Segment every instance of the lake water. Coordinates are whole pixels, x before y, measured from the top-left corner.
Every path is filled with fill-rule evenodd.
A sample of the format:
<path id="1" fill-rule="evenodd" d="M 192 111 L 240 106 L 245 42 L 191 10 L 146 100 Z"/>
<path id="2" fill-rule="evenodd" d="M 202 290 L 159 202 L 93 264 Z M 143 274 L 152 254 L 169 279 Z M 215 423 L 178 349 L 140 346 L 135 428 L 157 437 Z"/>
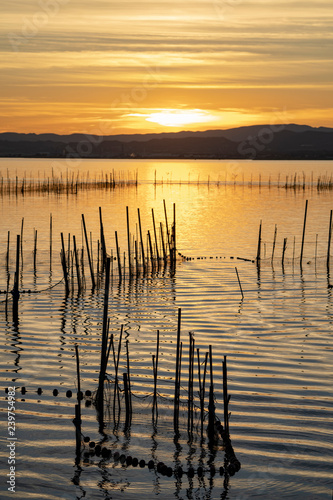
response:
<path id="1" fill-rule="evenodd" d="M 333 198 L 331 189 L 317 189 L 317 179 L 329 179 L 333 171 L 333 162 L 269 162 L 101 160 L 0 160 L 0 178 L 42 181 L 52 176 L 93 178 L 112 172 L 126 183 L 113 189 L 92 189 L 71 193 L 2 194 L 0 212 L 0 290 L 5 291 L 7 282 L 6 258 L 8 234 L 10 230 L 10 286 L 14 276 L 16 235 L 21 233 L 23 217 L 23 263 L 20 274 L 20 289 L 33 292 L 20 295 L 18 321 L 13 323 L 10 304 L 6 315 L 4 294 L 0 295 L 1 353 L 1 459 L 5 476 L 9 472 L 6 387 L 16 386 L 16 495 L 11 494 L 3 480 L 1 498 L 54 499 L 129 499 L 133 498 L 224 499 L 331 499 L 333 486 L 333 430 L 332 358 L 333 282 L 327 264 L 328 235 Z M 84 435 L 108 448 L 146 461 L 163 462 L 174 470 L 180 464 L 184 471 L 203 465 L 205 476 L 166 477 L 153 469 L 122 465 L 117 461 L 87 452 L 78 465 L 75 460 L 74 398 L 66 397 L 66 390 L 76 391 L 75 343 L 79 346 L 82 390 L 96 391 L 98 384 L 104 289 L 90 290 L 89 270 L 85 267 L 86 289 L 80 295 L 75 288 L 66 298 L 60 262 L 61 233 L 75 235 L 81 248 L 83 241 L 81 223 L 82 213 L 93 242 L 93 261 L 96 270 L 99 210 L 101 206 L 108 253 L 115 255 L 115 234 L 117 230 L 121 253 L 127 251 L 126 206 L 133 238 L 138 232 L 138 207 L 144 233 L 153 232 L 152 209 L 157 223 L 165 221 L 163 199 L 171 222 L 175 203 L 178 253 L 192 260 L 178 259 L 174 273 L 162 268 L 144 276 L 119 283 L 115 262 L 112 266 L 109 309 L 110 329 L 118 347 L 121 325 L 125 326 L 120 355 L 120 373 L 126 370 L 126 344 L 129 350 L 134 418 L 129 430 L 124 430 L 123 411 L 119 425 L 115 425 L 111 405 L 104 432 L 100 432 L 96 409 L 87 396 L 83 404 L 82 429 Z M 220 442 L 212 454 L 197 428 L 190 440 L 186 420 L 189 332 L 193 334 L 202 361 L 212 345 L 216 412 L 223 421 L 222 359 L 227 354 L 230 401 L 230 435 L 241 469 L 235 474 L 210 474 L 209 465 L 224 466 L 225 454 Z M 182 311 L 181 337 L 183 342 L 181 426 L 179 442 L 174 442 L 172 418 L 178 309 Z M 156 351 L 157 329 L 160 333 L 160 352 L 158 370 L 158 422 L 153 425 L 151 412 L 153 379 L 152 356 Z M 259 268 L 255 264 L 260 221 L 262 225 L 261 261 Z M 306 200 L 308 204 L 302 264 L 300 258 Z M 38 230 L 36 266 L 33 264 L 34 230 Z M 50 214 L 52 214 L 52 261 L 50 266 Z M 285 188 L 286 177 L 295 180 L 295 188 Z M 238 272 L 244 295 L 242 299 L 235 268 Z M 276 243 L 272 262 L 273 242 L 276 229 Z M 287 245 L 282 266 L 283 243 Z M 138 186 L 131 183 L 137 174 Z M 195 377 L 195 395 L 199 386 Z"/>

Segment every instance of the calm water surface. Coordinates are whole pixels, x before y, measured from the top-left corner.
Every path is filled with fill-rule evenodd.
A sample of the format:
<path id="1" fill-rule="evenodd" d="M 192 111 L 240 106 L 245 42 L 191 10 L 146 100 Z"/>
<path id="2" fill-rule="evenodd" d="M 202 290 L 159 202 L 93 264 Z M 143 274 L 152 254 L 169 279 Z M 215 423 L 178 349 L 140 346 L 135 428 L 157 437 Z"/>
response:
<path id="1" fill-rule="evenodd" d="M 82 172 L 116 171 L 123 177 L 132 178 L 138 170 L 139 185 L 67 195 L 5 196 L 1 197 L 0 289 L 5 290 L 7 277 L 5 262 L 8 234 L 10 230 L 10 275 L 15 273 L 15 239 L 23 224 L 23 266 L 20 277 L 20 288 L 34 292 L 21 295 L 18 324 L 12 323 L 11 308 L 6 316 L 4 301 L 0 305 L 1 339 L 1 461 L 6 475 L 8 464 L 5 387 L 17 386 L 16 424 L 17 494 L 11 494 L 3 480 L 1 498 L 62 499 L 152 498 L 209 499 L 331 499 L 333 484 L 332 462 L 333 450 L 332 350 L 333 282 L 326 265 L 330 211 L 333 207 L 332 191 L 315 189 L 316 178 L 331 174 L 333 162 L 258 162 L 82 161 L 78 164 L 46 160 L 0 160 L 1 175 L 35 177 L 78 169 Z M 103 290 L 91 293 L 88 273 L 85 293 L 65 296 L 60 263 L 60 232 L 74 234 L 82 246 L 81 213 L 85 214 L 87 228 L 92 234 L 95 269 L 99 231 L 99 206 L 102 210 L 108 251 L 115 252 L 115 230 L 118 234 L 122 252 L 127 250 L 126 209 L 128 205 L 132 235 L 137 232 L 137 208 L 140 208 L 143 229 L 152 231 L 151 208 L 157 221 L 164 221 L 163 199 L 171 221 L 173 203 L 177 204 L 177 251 L 193 260 L 179 260 L 174 274 L 162 269 L 145 279 L 119 281 L 113 266 L 109 309 L 110 327 L 118 346 L 120 327 L 124 325 L 120 363 L 122 372 L 126 369 L 125 342 L 130 352 L 134 414 L 130 432 L 125 432 L 123 418 L 115 428 L 111 410 L 104 435 L 100 435 L 95 406 L 83 404 L 83 433 L 97 442 L 104 438 L 108 447 L 139 459 L 161 461 L 172 467 L 179 463 L 186 471 L 191 466 L 224 465 L 224 452 L 220 443 L 212 455 L 196 430 L 192 441 L 188 440 L 186 415 L 189 332 L 193 332 L 203 362 L 208 346 L 212 345 L 217 416 L 223 417 L 221 361 L 228 355 L 231 440 L 242 467 L 234 476 L 210 476 L 175 479 L 144 468 L 125 467 L 116 462 L 91 455 L 75 466 L 74 398 L 66 398 L 67 389 L 75 390 L 76 371 L 74 345 L 80 346 L 82 389 L 95 391 L 98 383 L 103 306 Z M 182 338 L 183 342 L 181 432 L 178 444 L 173 442 L 172 405 L 178 308 L 182 308 Z M 157 426 L 152 425 L 152 356 L 156 351 L 156 331 L 160 330 L 160 355 L 158 371 L 159 411 Z M 281 180 L 296 173 L 306 176 L 306 189 L 283 189 Z M 236 258 L 256 259 L 259 224 L 262 220 L 262 262 L 259 270 L 253 262 Z M 302 268 L 299 261 L 306 199 L 308 208 Z M 53 220 L 53 256 L 50 270 L 49 239 L 50 212 Z M 38 231 L 37 265 L 33 265 L 34 228 Z M 235 268 L 237 266 L 244 294 L 242 301 Z M 273 266 L 271 260 L 275 227 L 277 234 Z M 288 238 L 283 267 L 282 252 L 284 239 Z M 22 396 L 20 389 L 24 385 L 28 392 Z M 60 391 L 56 398 L 51 392 L 56 388 Z"/>

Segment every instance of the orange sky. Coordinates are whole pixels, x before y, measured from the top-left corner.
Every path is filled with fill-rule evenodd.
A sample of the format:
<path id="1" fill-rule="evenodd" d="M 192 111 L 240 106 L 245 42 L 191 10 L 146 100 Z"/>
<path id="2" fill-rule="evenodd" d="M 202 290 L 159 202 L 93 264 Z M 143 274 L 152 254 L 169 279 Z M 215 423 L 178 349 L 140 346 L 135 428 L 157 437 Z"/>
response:
<path id="1" fill-rule="evenodd" d="M 333 126 L 332 60 L 333 56 L 332 32 L 333 9 L 331 0 L 290 0 L 243 0 L 123 1 L 98 0 L 93 2 L 85 0 L 13 0 L 2 7 L 0 59 L 1 73 L 1 92 L 0 131 L 69 133 L 76 132 L 96 133 L 100 135 L 228 128 L 244 125 L 291 122 L 316 126 Z"/>

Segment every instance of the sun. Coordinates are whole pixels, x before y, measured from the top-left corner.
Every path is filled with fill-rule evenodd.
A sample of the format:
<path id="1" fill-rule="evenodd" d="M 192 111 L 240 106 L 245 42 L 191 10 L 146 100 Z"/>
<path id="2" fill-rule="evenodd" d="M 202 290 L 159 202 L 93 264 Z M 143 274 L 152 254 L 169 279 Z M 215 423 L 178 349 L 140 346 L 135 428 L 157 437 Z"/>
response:
<path id="1" fill-rule="evenodd" d="M 191 124 L 203 123 L 210 122 L 217 119 L 212 115 L 205 111 L 196 109 L 190 110 L 183 110 L 169 109 L 161 111 L 152 113 L 146 117 L 146 121 L 157 123 L 160 125 L 170 127 L 180 127 Z"/>

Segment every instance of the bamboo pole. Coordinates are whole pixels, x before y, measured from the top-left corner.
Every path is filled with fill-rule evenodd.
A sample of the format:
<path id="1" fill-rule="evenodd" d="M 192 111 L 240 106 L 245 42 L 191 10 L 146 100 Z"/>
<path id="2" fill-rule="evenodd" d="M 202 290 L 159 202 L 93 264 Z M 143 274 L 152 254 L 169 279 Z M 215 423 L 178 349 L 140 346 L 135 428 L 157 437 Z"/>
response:
<path id="1" fill-rule="evenodd" d="M 141 224 L 140 211 L 138 207 L 138 220 L 139 226 L 140 240 L 142 259 L 143 268 L 144 274 L 146 269 L 145 259 L 144 244 L 143 245 L 142 231 Z"/>
<path id="2" fill-rule="evenodd" d="M 174 202 L 173 205 L 173 217 L 172 236 L 172 249 L 173 251 L 172 260 L 174 264 L 176 261 L 176 206 Z"/>
<path id="3" fill-rule="evenodd" d="M 77 254 L 76 239 L 74 234 L 73 237 L 73 246 L 75 261 L 76 270 L 78 287 L 78 292 L 79 294 L 82 288 L 79 265 L 78 252 Z"/>
<path id="4" fill-rule="evenodd" d="M 33 252 L 34 257 L 33 262 L 34 260 L 34 269 L 36 272 L 36 267 L 37 251 L 37 228 L 34 232 L 34 254 Z"/>
<path id="5" fill-rule="evenodd" d="M 119 281 L 123 280 L 122 279 L 122 271 L 121 267 L 120 252 L 118 241 L 118 237 L 117 232 L 116 230 L 115 233 L 116 247 L 117 255 L 118 271 L 119 277 Z"/>
<path id="6" fill-rule="evenodd" d="M 53 225 L 52 217 L 52 213 L 50 213 L 50 244 L 49 249 L 50 261 L 50 271 L 52 268 L 52 223 Z"/>
<path id="7" fill-rule="evenodd" d="M 74 423 L 76 431 L 76 464 L 80 463 L 81 449 L 81 435 L 82 437 L 81 428 L 82 421 L 81 418 L 81 398 L 80 375 L 80 367 L 79 358 L 78 347 L 79 346 L 75 345 L 75 346 L 77 373 L 77 403 L 75 406 L 75 416 Z"/>
<path id="8" fill-rule="evenodd" d="M 21 223 L 21 228 L 20 243 L 21 259 L 21 263 L 23 267 L 23 234 L 24 222 L 24 218 L 23 216 Z"/>
<path id="9" fill-rule="evenodd" d="M 126 352 L 127 370 L 127 374 L 128 394 L 129 400 L 130 416 L 130 420 L 131 422 L 132 407 L 131 388 L 130 366 L 129 351 L 129 342 L 130 341 L 126 340 Z"/>
<path id="10" fill-rule="evenodd" d="M 176 434 L 178 434 L 178 430 L 179 408 L 180 382 L 180 364 L 181 360 L 180 351 L 180 346 L 181 324 L 181 310 L 179 307 L 178 312 L 177 334 L 176 355 L 176 369 L 175 382 L 174 405 L 174 429 Z"/>
<path id="11" fill-rule="evenodd" d="M 156 229 L 154 213 L 154 211 L 152 208 L 152 214 L 153 226 L 154 232 L 155 244 L 157 260 L 159 263 L 159 256 L 158 245 Z M 155 174 L 156 176 L 156 172 L 155 170 Z M 155 181 L 156 183 L 156 180 Z"/>
<path id="12" fill-rule="evenodd" d="M 62 247 L 61 256 L 61 260 L 63 271 L 65 283 L 66 296 L 67 295 L 69 294 L 69 292 L 68 271 L 66 262 L 65 251 L 64 242 L 63 233 L 61 233 L 61 239 Z"/>
<path id="13" fill-rule="evenodd" d="M 235 267 L 237 277 L 241 293 L 242 297 L 242 301 L 244 298 L 244 296 L 240 280 L 238 272 L 237 267 Z"/>
<path id="14" fill-rule="evenodd" d="M 330 264 L 330 249 L 331 245 L 332 227 L 332 209 L 330 212 L 329 233 L 328 238 L 327 260 L 327 269 L 329 272 Z"/>
<path id="15" fill-rule="evenodd" d="M 208 419 L 208 435 L 211 440 L 214 436 L 215 412 L 214 395 L 213 373 L 212 348 L 212 347 L 213 346 L 209 345 L 209 349 L 210 369 L 210 379 L 209 400 L 209 404 L 208 408 L 209 412 Z"/>
<path id="16" fill-rule="evenodd" d="M 131 256 L 131 252 L 130 235 L 129 216 L 129 210 L 127 205 L 126 207 L 126 211 L 127 229 L 127 233 L 128 251 L 128 258 L 129 274 L 130 278 L 132 275 L 132 271 Z"/>
<path id="17" fill-rule="evenodd" d="M 103 316 L 102 336 L 101 355 L 100 367 L 99 388 L 99 394 L 103 394 L 104 382 L 106 370 L 107 353 L 108 341 L 107 335 L 108 317 L 109 290 L 110 286 L 110 258 L 107 258 L 106 262 L 105 285 L 104 297 Z"/>
<path id="18" fill-rule="evenodd" d="M 130 424 L 131 417 L 130 402 L 129 390 L 128 381 L 128 377 L 126 372 L 124 372 L 123 375 L 124 390 L 125 398 L 125 428 L 124 426 L 125 431 L 127 430 Z"/>
<path id="19" fill-rule="evenodd" d="M 149 250 L 151 261 L 152 267 L 154 267 L 154 260 L 153 249 L 151 239 L 150 231 L 148 229 L 148 238 Z"/>
<path id="20" fill-rule="evenodd" d="M 275 226 L 273 242 L 272 254 L 271 261 L 273 265 L 273 263 L 274 256 L 276 243 L 277 231 L 277 226 L 275 223 Z"/>
<path id="21" fill-rule="evenodd" d="M 153 413 L 156 408 L 156 412 L 157 410 L 157 376 L 158 370 L 159 350 L 159 330 L 157 330 L 157 338 L 156 351 L 156 355 L 153 355 L 153 365 L 154 385 L 153 405 Z"/>
<path id="22" fill-rule="evenodd" d="M 223 367 L 223 388 L 224 410 L 224 429 L 226 438 L 229 439 L 229 419 L 228 406 L 230 398 L 228 395 L 227 376 L 227 358 L 228 357 L 224 356 Z"/>
<path id="23" fill-rule="evenodd" d="M 300 267 L 302 268 L 303 253 L 304 247 L 305 231 L 306 227 L 307 211 L 308 204 L 308 200 L 306 200 L 304 217 L 303 228 L 302 241 L 301 246 L 300 263 Z"/>
<path id="24" fill-rule="evenodd" d="M 287 243 L 287 238 L 284 238 L 283 246 L 282 259 L 282 267 L 284 267 L 284 262 L 285 254 Z"/>
<path id="25" fill-rule="evenodd" d="M 90 254 L 89 245 L 86 227 L 85 221 L 84 214 L 82 214 L 82 220 L 84 233 L 87 251 L 89 265 L 91 277 L 92 287 L 92 289 L 94 289 L 96 285 L 95 284 L 95 279 L 93 269 L 92 262 Z"/>
<path id="26" fill-rule="evenodd" d="M 10 246 L 10 231 L 8 231 L 7 241 L 7 245 L 6 260 L 6 268 L 7 274 L 9 271 L 9 262 Z"/>
<path id="27" fill-rule="evenodd" d="M 14 279 L 14 285 L 12 293 L 13 299 L 13 322 L 17 324 L 18 318 L 18 312 L 19 290 L 19 276 L 20 254 L 20 235 L 17 235 L 16 254 L 16 269 Z"/>
<path id="28" fill-rule="evenodd" d="M 161 240 L 163 256 L 164 262 L 166 262 L 167 258 L 164 242 L 163 229 L 162 223 L 160 223 L 160 228 Z"/>
<path id="29" fill-rule="evenodd" d="M 168 224 L 167 213 L 165 199 L 163 200 L 164 208 L 165 217 L 166 225 L 167 237 L 169 252 L 170 258 L 171 260 L 171 252 L 172 254 L 171 248 L 171 244 L 169 230 Z"/>
<path id="30" fill-rule="evenodd" d="M 259 229 L 258 244 L 257 251 L 257 255 L 256 260 L 258 266 L 260 264 L 261 254 L 261 241 L 262 225 L 262 221 L 260 221 Z"/>

